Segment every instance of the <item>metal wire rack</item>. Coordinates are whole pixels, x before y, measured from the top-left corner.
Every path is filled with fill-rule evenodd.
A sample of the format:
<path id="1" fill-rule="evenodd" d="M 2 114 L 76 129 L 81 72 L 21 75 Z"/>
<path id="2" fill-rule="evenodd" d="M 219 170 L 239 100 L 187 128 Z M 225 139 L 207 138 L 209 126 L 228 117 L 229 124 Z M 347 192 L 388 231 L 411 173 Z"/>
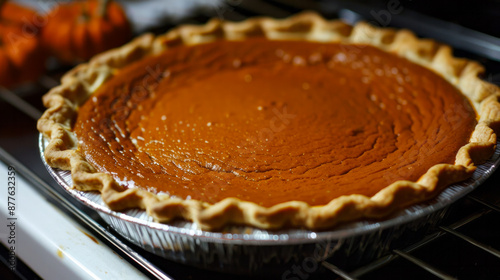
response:
<path id="1" fill-rule="evenodd" d="M 462 214 L 439 226 L 432 234 L 422 237 L 420 241 L 398 249 L 394 249 L 391 253 L 364 266 L 358 267 L 348 272 L 335 266 L 327 261 L 323 262 L 324 266 L 342 279 L 378 279 L 382 274 L 391 273 L 388 275 L 384 275 L 384 279 L 401 279 L 400 277 L 407 279 L 428 279 L 433 276 L 439 279 L 468 279 L 467 272 L 463 271 L 466 264 L 463 260 L 453 266 L 452 255 L 444 256 L 449 259 L 447 264 L 443 265 L 427 256 L 435 254 L 441 255 L 444 249 L 438 243 L 454 242 L 457 248 L 463 248 L 470 244 L 481 252 L 477 253 L 480 257 L 484 254 L 491 255 L 477 258 L 473 256 L 463 256 L 470 266 L 475 266 L 475 279 L 495 279 L 499 277 L 499 268 L 487 263 L 493 259 L 500 264 L 500 251 L 490 242 L 481 240 L 485 236 L 474 237 L 474 232 L 481 231 L 490 231 L 493 236 L 493 229 L 500 220 L 499 212 L 500 208 L 496 205 L 483 198 L 478 198 L 474 193 L 454 207 L 466 206 L 474 209 Z M 401 261 L 407 263 L 402 265 L 409 268 L 401 275 L 397 275 L 391 269 L 401 265 Z M 498 190 L 493 190 L 496 186 L 491 185 L 492 190 L 488 190 L 491 196 L 498 199 Z M 467 227 L 473 227 L 474 230 L 461 231 Z M 481 219 L 491 221 L 492 223 L 481 223 Z M 426 251 L 424 255 L 418 251 Z M 444 254 L 454 254 L 449 251 Z M 497 230 L 495 236 L 499 236 Z M 473 224 L 481 224 L 480 226 Z M 418 273 L 413 275 L 410 273 Z"/>

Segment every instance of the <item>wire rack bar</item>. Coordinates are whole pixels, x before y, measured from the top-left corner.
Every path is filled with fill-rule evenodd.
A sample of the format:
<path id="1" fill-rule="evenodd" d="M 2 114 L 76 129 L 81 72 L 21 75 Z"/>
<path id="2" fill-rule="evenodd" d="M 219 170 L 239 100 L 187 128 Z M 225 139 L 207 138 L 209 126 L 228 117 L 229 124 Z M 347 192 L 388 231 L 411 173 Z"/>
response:
<path id="1" fill-rule="evenodd" d="M 467 197 L 474 201 L 479 203 L 495 211 L 500 212 L 500 207 L 498 206 L 485 201 L 474 196 Z"/>
<path id="2" fill-rule="evenodd" d="M 409 254 L 399 250 L 394 250 L 393 252 L 398 255 L 407 260 L 417 265 L 422 268 L 438 277 L 442 278 L 440 279 L 451 280 L 456 279 L 456 278 L 449 275 L 438 269 L 419 259 Z"/>
<path id="3" fill-rule="evenodd" d="M 323 261 L 322 264 L 324 267 L 333 272 L 339 276 L 346 280 L 355 280 L 358 279 L 353 277 L 348 273 L 346 272 L 334 265 L 325 261 Z"/>
<path id="4" fill-rule="evenodd" d="M 399 258 L 399 256 L 395 254 L 392 254 L 385 256 L 378 259 L 368 264 L 369 265 L 362 266 L 349 273 L 352 277 L 360 277 L 368 273 L 384 266 L 388 264 L 394 260 Z"/>
<path id="5" fill-rule="evenodd" d="M 33 119 L 37 120 L 41 117 L 42 113 L 40 111 L 24 100 L 11 91 L 5 88 L 0 86 L 0 99 L 2 99 Z"/>
<path id="6" fill-rule="evenodd" d="M 457 237 L 481 249 L 499 258 L 500 258 L 500 251 L 488 245 L 486 245 L 470 237 L 450 228 L 441 225 L 440 229 Z"/>
<path id="7" fill-rule="evenodd" d="M 47 75 L 43 75 L 38 79 L 38 83 L 42 86 L 48 90 L 59 85 L 61 83 L 55 79 L 54 78 Z"/>

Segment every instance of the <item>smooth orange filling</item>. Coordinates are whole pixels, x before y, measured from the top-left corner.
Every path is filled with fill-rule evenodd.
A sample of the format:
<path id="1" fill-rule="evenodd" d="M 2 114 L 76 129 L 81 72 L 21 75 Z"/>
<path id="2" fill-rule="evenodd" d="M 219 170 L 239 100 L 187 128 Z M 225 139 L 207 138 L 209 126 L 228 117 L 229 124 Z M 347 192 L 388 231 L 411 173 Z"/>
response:
<path id="1" fill-rule="evenodd" d="M 164 193 L 185 199 L 194 199 L 214 203 L 228 197 L 235 197 L 266 206 L 293 200 L 304 201 L 312 205 L 322 205 L 341 195 L 360 194 L 371 196 L 397 180 L 416 180 L 436 163 L 453 163 L 458 149 L 468 142 L 476 122 L 474 110 L 463 95 L 440 76 L 418 65 L 370 46 L 296 41 L 273 41 L 257 38 L 239 42 L 220 41 L 200 45 L 175 47 L 158 56 L 144 59 L 122 70 L 103 86 L 80 108 L 74 129 L 79 140 L 79 149 L 99 171 L 111 174 L 118 182 L 129 187 L 140 187 L 156 193 Z"/>

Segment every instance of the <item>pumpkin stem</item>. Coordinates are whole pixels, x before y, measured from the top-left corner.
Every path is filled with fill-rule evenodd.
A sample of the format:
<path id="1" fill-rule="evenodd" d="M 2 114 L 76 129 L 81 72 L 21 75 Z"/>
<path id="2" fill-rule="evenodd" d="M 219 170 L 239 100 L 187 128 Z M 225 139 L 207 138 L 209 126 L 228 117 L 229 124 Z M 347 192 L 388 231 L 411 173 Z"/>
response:
<path id="1" fill-rule="evenodd" d="M 106 14 L 108 3 L 109 5 L 110 0 L 99 0 L 98 2 L 98 6 L 97 15 L 100 17 L 105 17 L 107 13 Z"/>
<path id="2" fill-rule="evenodd" d="M 86 2 L 82 4 L 82 11 L 80 15 L 80 20 L 83 22 L 88 22 L 90 19 L 90 13 L 88 5 L 88 3 Z"/>

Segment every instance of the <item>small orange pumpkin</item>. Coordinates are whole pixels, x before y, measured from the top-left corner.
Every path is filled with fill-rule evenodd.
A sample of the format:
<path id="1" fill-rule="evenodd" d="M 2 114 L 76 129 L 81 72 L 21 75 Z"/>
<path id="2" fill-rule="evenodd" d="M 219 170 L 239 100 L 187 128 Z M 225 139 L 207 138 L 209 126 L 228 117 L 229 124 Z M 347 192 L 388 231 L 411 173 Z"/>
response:
<path id="1" fill-rule="evenodd" d="M 46 54 L 39 39 L 38 32 L 39 29 L 29 20 L 37 18 L 36 12 L 11 2 L 0 3 L 0 85 L 7 87 L 11 87 L 27 81 L 32 81 L 39 77 L 45 70 Z"/>
<path id="2" fill-rule="evenodd" d="M 44 43 L 58 59 L 64 62 L 71 63 L 83 61 L 87 60 L 96 54 L 112 48 L 117 47 L 127 42 L 131 37 L 131 27 L 123 10 L 119 4 L 114 1 L 108 0 L 89 0 L 87 1 L 79 1 L 57 5 L 48 15 L 48 24 L 44 27 L 42 36 Z"/>
<path id="3" fill-rule="evenodd" d="M 38 34 L 41 26 L 44 24 L 44 18 L 35 11 L 27 7 L 19 5 L 13 2 L 9 2 L 4 0 L 0 2 L 1 7 L 0 14 L 0 18 L 5 22 L 14 23 L 19 25 L 23 25 L 25 31 L 35 34 Z"/>

